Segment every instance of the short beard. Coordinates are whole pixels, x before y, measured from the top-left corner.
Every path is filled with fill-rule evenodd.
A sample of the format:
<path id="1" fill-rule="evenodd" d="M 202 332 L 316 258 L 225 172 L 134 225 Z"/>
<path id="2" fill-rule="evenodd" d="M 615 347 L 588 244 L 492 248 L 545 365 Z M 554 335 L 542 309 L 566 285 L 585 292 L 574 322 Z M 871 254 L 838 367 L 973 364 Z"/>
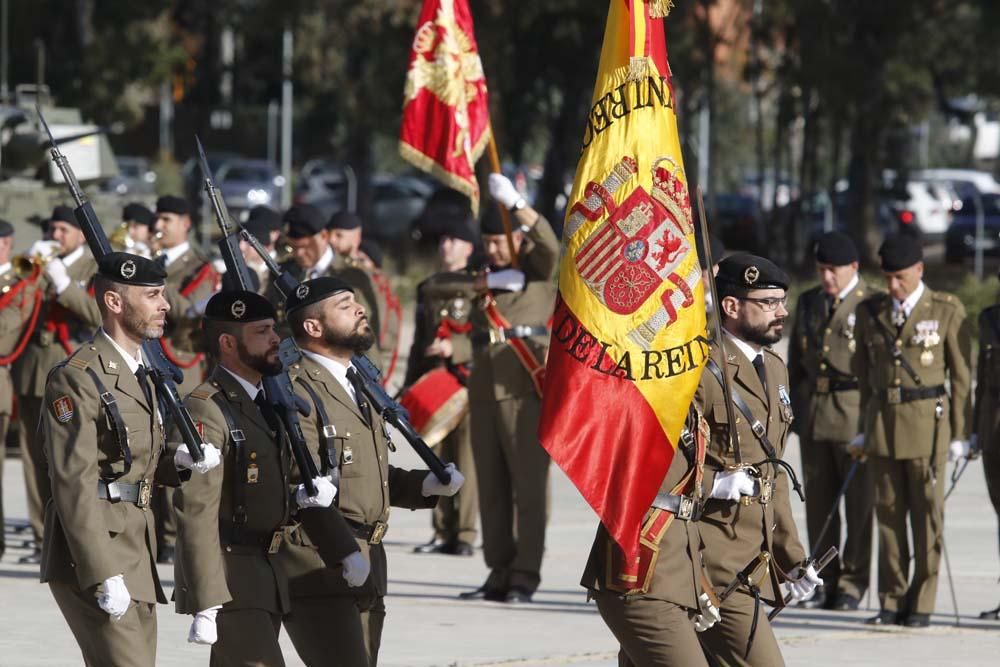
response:
<path id="1" fill-rule="evenodd" d="M 237 338 L 237 351 L 240 359 L 245 365 L 264 376 L 271 376 L 276 375 L 282 371 L 282 365 L 279 358 L 274 361 L 269 361 L 267 357 L 269 353 L 255 355 L 251 354 L 242 341 Z"/>
<path id="2" fill-rule="evenodd" d="M 375 344 L 375 335 L 368 323 L 368 319 L 365 317 L 360 320 L 352 331 L 346 335 L 325 326 L 322 340 L 327 347 L 336 347 L 347 348 L 356 354 L 361 354 L 369 350 Z M 367 329 L 361 329 L 367 325 Z"/>
<path id="3" fill-rule="evenodd" d="M 153 326 L 139 315 L 138 311 L 128 300 L 123 293 L 122 305 L 123 303 L 122 320 L 122 325 L 126 332 L 136 338 L 144 340 L 156 339 L 162 337 L 164 333 L 164 326 Z"/>
<path id="4" fill-rule="evenodd" d="M 773 331 L 772 327 L 780 324 L 783 325 L 785 320 L 783 318 L 774 320 L 768 326 L 754 326 L 744 322 L 740 322 L 738 328 L 738 336 L 745 341 L 756 345 L 765 346 L 770 346 L 780 341 L 782 337 L 781 332 Z"/>

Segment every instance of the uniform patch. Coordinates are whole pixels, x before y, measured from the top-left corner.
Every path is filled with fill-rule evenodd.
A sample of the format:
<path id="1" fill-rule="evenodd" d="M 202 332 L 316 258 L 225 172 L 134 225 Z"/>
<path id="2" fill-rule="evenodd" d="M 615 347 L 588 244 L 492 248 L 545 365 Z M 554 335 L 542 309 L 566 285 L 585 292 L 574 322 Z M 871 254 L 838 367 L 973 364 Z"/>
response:
<path id="1" fill-rule="evenodd" d="M 70 421 L 74 414 L 74 405 L 70 397 L 64 395 L 54 400 L 52 406 L 57 420 L 62 423 L 66 423 Z"/>
<path id="2" fill-rule="evenodd" d="M 204 441 L 205 433 L 204 423 L 198 420 L 195 424 L 195 428 L 199 435 L 203 442 Z"/>

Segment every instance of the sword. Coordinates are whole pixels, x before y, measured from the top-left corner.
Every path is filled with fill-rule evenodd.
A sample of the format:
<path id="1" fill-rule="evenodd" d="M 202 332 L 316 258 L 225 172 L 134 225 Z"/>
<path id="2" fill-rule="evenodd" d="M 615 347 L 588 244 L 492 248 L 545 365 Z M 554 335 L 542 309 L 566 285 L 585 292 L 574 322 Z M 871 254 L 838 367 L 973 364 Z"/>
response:
<path id="1" fill-rule="evenodd" d="M 846 493 L 847 489 L 861 463 L 861 458 L 855 458 L 846 475 L 846 476 L 821 529 L 814 541 L 811 550 L 812 554 L 816 552 L 831 523 L 833 518 L 839 511 L 839 503 Z"/>
<path id="2" fill-rule="evenodd" d="M 768 551 L 763 551 L 746 565 L 736 576 L 723 592 L 718 597 L 718 608 L 721 609 L 721 605 L 742 585 L 750 587 L 754 584 L 754 580 L 760 581 L 767 573 L 770 566 L 771 555 Z M 763 568 L 763 573 L 758 572 Z"/>
<path id="3" fill-rule="evenodd" d="M 839 553 L 837 547 L 831 546 L 818 561 L 815 557 L 811 558 L 807 561 L 804 569 L 812 565 L 817 572 L 822 571 Z M 775 607 L 768 615 L 768 621 L 773 620 L 795 597 L 790 593 L 783 598 L 781 606 Z"/>

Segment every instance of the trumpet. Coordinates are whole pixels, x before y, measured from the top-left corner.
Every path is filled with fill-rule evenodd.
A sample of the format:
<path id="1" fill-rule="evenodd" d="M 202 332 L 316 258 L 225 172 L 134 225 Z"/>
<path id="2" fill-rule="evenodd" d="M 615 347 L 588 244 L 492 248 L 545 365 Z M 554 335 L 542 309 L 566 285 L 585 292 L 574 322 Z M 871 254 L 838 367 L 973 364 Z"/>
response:
<path id="1" fill-rule="evenodd" d="M 136 241 L 130 235 L 127 222 L 123 222 L 117 227 L 112 232 L 109 236 L 109 242 L 112 248 L 117 251 L 127 252 L 149 258 L 151 255 L 150 250 L 147 244 L 142 242 Z"/>
<path id="2" fill-rule="evenodd" d="M 28 253 L 17 256 L 12 259 L 13 271 L 18 278 L 23 279 L 31 277 L 36 271 L 44 268 L 46 264 L 54 258 L 61 249 L 61 245 L 55 241 L 39 241 L 34 244 Z"/>

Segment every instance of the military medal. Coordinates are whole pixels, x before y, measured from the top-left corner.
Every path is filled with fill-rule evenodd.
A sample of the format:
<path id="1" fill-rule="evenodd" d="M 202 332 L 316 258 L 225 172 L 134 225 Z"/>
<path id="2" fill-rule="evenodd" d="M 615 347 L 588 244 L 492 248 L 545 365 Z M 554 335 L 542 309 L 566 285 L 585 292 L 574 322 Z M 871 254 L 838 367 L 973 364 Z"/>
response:
<path id="1" fill-rule="evenodd" d="M 854 330 L 856 322 L 856 316 L 854 313 L 850 313 L 846 320 L 846 326 L 844 330 L 844 335 L 848 340 L 847 346 L 849 351 L 853 354 L 856 350 L 857 345 L 854 336 Z"/>
<path id="2" fill-rule="evenodd" d="M 349 446 L 344 446 L 342 453 L 342 465 L 348 465 L 354 463 L 353 454 L 353 449 Z"/>
<path id="3" fill-rule="evenodd" d="M 247 468 L 247 484 L 254 484 L 258 483 L 259 479 L 259 467 L 255 464 L 249 464 Z"/>
<path id="4" fill-rule="evenodd" d="M 922 366 L 927 367 L 931 366 L 934 361 L 934 355 L 932 350 L 928 349 L 924 349 L 920 355 L 920 362 Z"/>
<path id="5" fill-rule="evenodd" d="M 848 349 L 852 354 L 856 352 L 857 344 L 856 346 L 856 341 L 854 338 L 850 338 L 847 345 Z"/>

